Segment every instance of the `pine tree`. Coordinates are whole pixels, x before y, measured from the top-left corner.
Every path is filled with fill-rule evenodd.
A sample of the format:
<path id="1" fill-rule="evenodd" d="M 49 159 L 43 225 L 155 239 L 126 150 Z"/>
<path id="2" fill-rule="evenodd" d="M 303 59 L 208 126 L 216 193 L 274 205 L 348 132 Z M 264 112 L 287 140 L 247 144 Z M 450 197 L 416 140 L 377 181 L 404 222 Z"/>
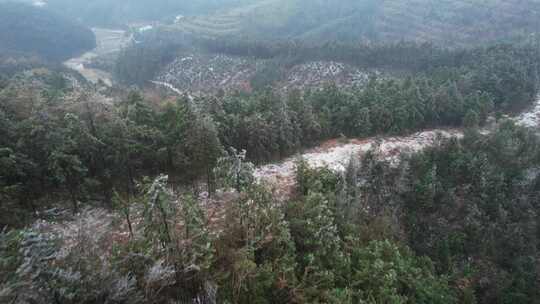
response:
<path id="1" fill-rule="evenodd" d="M 294 296 L 293 291 L 298 287 L 295 272 L 296 267 L 294 242 L 292 240 L 288 223 L 282 210 L 269 191 L 260 185 L 252 184 L 243 194 L 228 210 L 226 220 L 227 228 L 222 234 L 219 246 L 230 245 L 228 254 L 221 259 L 234 257 L 234 263 L 227 271 L 227 280 L 223 281 L 221 285 L 226 286 L 225 290 L 235 303 L 250 303 L 264 298 L 275 303 L 289 303 Z"/>
<path id="2" fill-rule="evenodd" d="M 321 128 L 313 111 L 313 107 L 309 99 L 307 99 L 298 91 L 293 91 L 288 96 L 287 102 L 292 112 L 291 115 L 291 120 L 296 127 L 300 129 L 300 137 L 299 139 L 302 145 L 306 146 L 314 142 L 320 138 L 321 134 Z"/>
<path id="3" fill-rule="evenodd" d="M 478 126 L 480 123 L 480 118 L 477 112 L 473 110 L 469 110 L 463 119 L 463 123 L 461 124 L 467 128 L 473 128 L 478 127 Z"/>
<path id="4" fill-rule="evenodd" d="M 208 226 L 208 220 L 204 211 L 197 201 L 192 196 L 185 196 L 180 199 L 180 205 L 179 215 L 181 219 L 183 228 L 181 233 L 177 236 L 178 240 L 177 250 L 175 259 L 176 271 L 181 273 L 177 275 L 177 286 L 187 290 L 187 295 L 192 298 L 201 298 L 208 297 L 208 293 L 207 286 L 213 276 L 210 270 L 214 262 L 214 256 L 213 237 Z"/>
<path id="5" fill-rule="evenodd" d="M 369 108 L 363 107 L 365 108 L 360 109 L 360 110 L 356 124 L 356 134 L 359 136 L 368 136 L 371 134 L 372 130 L 372 125 Z"/>
<path id="6" fill-rule="evenodd" d="M 144 186 L 144 204 L 143 221 L 142 225 L 145 238 L 152 244 L 152 248 L 157 252 L 166 252 L 174 249 L 175 244 L 173 243 L 174 229 L 176 225 L 176 207 L 172 202 L 172 194 L 170 190 L 167 186 L 168 181 L 168 177 L 164 175 L 160 175 L 151 182 L 147 182 Z"/>
<path id="7" fill-rule="evenodd" d="M 83 186 L 84 180 L 88 170 L 85 166 L 78 153 L 81 149 L 78 144 L 82 144 L 81 136 L 85 135 L 78 117 L 67 113 L 65 119 L 67 125 L 65 129 L 61 129 L 62 134 L 53 134 L 58 141 L 54 149 L 49 156 L 49 168 L 54 174 L 56 180 L 65 187 L 70 196 L 72 203 L 74 213 L 78 212 L 78 205 L 80 198 L 81 187 Z"/>
<path id="8" fill-rule="evenodd" d="M 190 112 L 187 99 L 178 99 L 176 104 L 168 103 L 159 118 L 160 125 L 159 127 L 163 134 L 165 150 L 166 168 L 170 174 L 176 173 L 176 169 L 182 164 L 185 159 L 186 139 L 189 134 L 188 131 Z"/>
<path id="9" fill-rule="evenodd" d="M 303 200 L 293 207 L 295 212 L 290 215 L 291 231 L 297 250 L 298 269 L 297 271 L 300 275 L 301 284 L 308 301 L 315 302 L 325 302 L 329 301 L 329 296 L 328 292 L 338 287 L 343 281 L 344 270 L 347 266 L 347 257 L 343 254 L 341 241 L 336 223 L 336 219 L 328 200 L 323 194 L 314 192 L 308 194 Z"/>
<path id="10" fill-rule="evenodd" d="M 228 156 L 220 158 L 214 171 L 215 174 L 219 181 L 219 185 L 223 187 L 232 187 L 239 193 L 251 186 L 254 181 L 253 171 L 255 166 L 251 163 L 246 161 L 246 157 L 247 151 L 243 150 L 239 152 L 231 146 Z"/>
<path id="11" fill-rule="evenodd" d="M 213 171 L 217 164 L 218 159 L 222 153 L 223 149 L 221 145 L 214 121 L 209 115 L 196 115 L 197 120 L 192 122 L 189 129 L 190 135 L 187 144 L 190 158 L 194 167 L 202 171 L 206 177 L 207 190 L 210 195 L 215 191 L 215 178 Z"/>

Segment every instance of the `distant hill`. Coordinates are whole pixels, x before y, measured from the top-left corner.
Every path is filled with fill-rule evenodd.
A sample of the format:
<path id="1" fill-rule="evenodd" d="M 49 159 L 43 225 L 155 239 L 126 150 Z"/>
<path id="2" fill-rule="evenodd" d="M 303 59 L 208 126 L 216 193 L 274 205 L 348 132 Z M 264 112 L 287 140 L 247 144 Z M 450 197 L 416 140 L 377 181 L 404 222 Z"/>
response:
<path id="1" fill-rule="evenodd" d="M 0 5 L 0 53 L 4 56 L 22 57 L 27 56 L 37 56 L 44 59 L 55 61 L 61 61 L 93 48 L 96 46 L 95 36 L 91 30 L 73 21 L 44 9 L 34 6 L 20 3 L 2 2 Z"/>
<path id="2" fill-rule="evenodd" d="M 207 37 L 238 37 L 258 39 L 294 39 L 308 41 L 324 42 L 336 40 L 382 42 L 392 42 L 403 40 L 422 42 L 428 41 L 447 46 L 468 46 L 495 42 L 521 40 L 540 29 L 540 0 L 534 0 L 194 0 L 190 1 L 168 0 L 91 0 L 39 0 L 44 7 L 66 17 L 73 18 L 89 26 L 116 27 L 147 22 L 164 22 L 168 24 L 167 32 L 175 31 Z M 17 0 L 31 2 L 38 0 Z M 184 17 L 176 20 L 177 15 Z"/>
<path id="3" fill-rule="evenodd" d="M 183 32 L 212 37 L 241 36 L 260 39 L 282 38 L 314 41 L 351 40 L 386 42 L 403 40 L 423 42 L 427 41 L 448 46 L 458 46 L 475 45 L 503 40 L 521 39 L 540 30 L 540 1 L 536 0 L 353 0 L 260 0 L 255 3 L 233 8 L 213 14 L 187 18 L 172 27 Z"/>
<path id="4" fill-rule="evenodd" d="M 208 14 L 221 9 L 239 6 L 258 1 L 260 0 L 113 0 L 46 0 L 46 7 L 60 14 L 67 16 L 76 18 L 87 25 L 105 27 L 117 27 L 129 23 L 143 21 L 174 20 L 176 16 L 181 15 L 190 16 L 188 15 Z"/>

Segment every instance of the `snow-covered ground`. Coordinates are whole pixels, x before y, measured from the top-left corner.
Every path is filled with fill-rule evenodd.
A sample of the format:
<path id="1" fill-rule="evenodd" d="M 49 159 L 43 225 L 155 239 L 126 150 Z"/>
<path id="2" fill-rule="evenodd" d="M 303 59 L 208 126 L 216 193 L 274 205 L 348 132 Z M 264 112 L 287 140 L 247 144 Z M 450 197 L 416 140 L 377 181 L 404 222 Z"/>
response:
<path id="1" fill-rule="evenodd" d="M 156 81 L 150 81 L 153 85 L 164 87 L 168 89 L 181 96 L 187 95 L 186 96 L 191 100 L 193 100 L 194 99 L 192 95 L 188 92 L 184 92 L 175 87 L 171 84 L 166 82 Z"/>
<path id="2" fill-rule="evenodd" d="M 47 5 L 47 2 L 43 0 L 35 0 L 32 2 L 34 6 L 41 7 L 43 7 Z"/>
<path id="3" fill-rule="evenodd" d="M 194 54 L 188 55 L 179 57 L 165 67 L 163 70 L 153 82 L 164 83 L 170 84 L 174 87 L 183 92 L 189 91 L 196 95 L 214 93 L 221 89 L 225 91 L 233 91 L 237 90 L 246 91 L 250 91 L 250 80 L 256 70 L 257 65 L 263 62 L 250 59 L 219 54 L 212 55 Z"/>
<path id="4" fill-rule="evenodd" d="M 515 118 L 516 123 L 519 125 L 526 127 L 534 128 L 538 128 L 540 125 L 540 96 L 537 101 L 534 105 L 530 110 L 523 113 Z"/>
<path id="5" fill-rule="evenodd" d="M 321 168 L 325 167 L 336 172 L 344 172 L 347 164 L 351 157 L 356 158 L 360 157 L 368 151 L 373 149 L 380 159 L 384 159 L 388 161 L 392 164 L 397 165 L 402 154 L 418 152 L 427 147 L 432 145 L 438 140 L 452 137 L 461 138 L 463 135 L 460 131 L 452 129 L 434 130 L 419 132 L 408 136 L 398 137 L 379 137 L 369 138 L 362 140 L 352 140 L 342 143 L 335 140 L 327 141 L 317 148 L 286 160 L 277 164 L 270 164 L 262 166 L 256 169 L 255 176 L 258 181 L 266 183 L 276 191 L 278 196 L 282 197 L 286 197 L 294 185 L 295 181 L 296 160 L 300 157 L 305 160 L 310 167 L 315 168 Z"/>
<path id="6" fill-rule="evenodd" d="M 313 168 L 317 168 L 326 167 L 336 172 L 343 172 L 349 160 L 353 157 L 358 157 L 370 150 L 373 149 L 380 159 L 384 159 L 395 165 L 397 164 L 402 154 L 418 152 L 432 145 L 439 139 L 452 137 L 459 138 L 463 137 L 462 131 L 455 129 L 435 129 L 416 133 L 408 136 L 367 138 L 362 140 L 350 140 L 346 142 L 341 142 L 334 140 L 325 142 L 317 148 L 275 164 L 270 164 L 262 166 L 256 169 L 255 174 L 256 180 L 266 182 L 280 194 L 285 195 L 294 186 L 295 164 L 296 159 L 300 156 Z M 536 128 L 540 127 L 540 96 L 532 108 L 518 116 L 513 118 L 516 124 L 531 128 Z M 483 130 L 483 134 L 489 132 L 488 130 Z"/>
<path id="7" fill-rule="evenodd" d="M 293 89 L 321 88 L 330 83 L 332 83 L 340 87 L 348 87 L 361 86 L 368 82 L 370 74 L 379 75 L 381 74 L 376 71 L 363 71 L 351 65 L 338 62 L 328 61 L 315 61 L 296 65 L 287 72 L 287 79 L 282 84 L 282 89 L 285 91 L 289 91 Z"/>
<path id="8" fill-rule="evenodd" d="M 244 57 L 231 56 L 222 54 L 185 54 L 178 57 L 164 68 L 154 80 L 160 83 L 167 83 L 183 92 L 190 92 L 195 95 L 202 95 L 216 92 L 220 90 L 229 91 L 241 91 L 250 92 L 253 78 L 260 72 L 265 73 L 268 64 L 267 60 Z M 369 79 L 369 75 L 381 75 L 379 71 L 364 71 L 347 64 L 330 61 L 316 61 L 296 65 L 285 70 L 280 67 L 269 67 L 276 70 L 278 74 L 285 73 L 273 84 L 278 91 L 286 92 L 296 89 L 304 90 L 321 88 L 331 83 L 341 87 L 349 88 L 365 84 Z"/>

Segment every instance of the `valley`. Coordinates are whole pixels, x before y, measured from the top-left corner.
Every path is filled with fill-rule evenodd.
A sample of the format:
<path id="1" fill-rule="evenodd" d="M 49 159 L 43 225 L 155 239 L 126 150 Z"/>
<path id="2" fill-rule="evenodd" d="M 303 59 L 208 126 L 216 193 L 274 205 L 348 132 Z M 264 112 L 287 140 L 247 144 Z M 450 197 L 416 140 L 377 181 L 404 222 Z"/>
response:
<path id="1" fill-rule="evenodd" d="M 195 1 L 143 0 L 0 0 L 0 205 L 0 303 L 125 304 L 219 303 L 242 304 L 377 304 L 450 304 L 535 303 L 540 297 L 540 27 L 540 3 L 536 0 L 199 0 Z"/>
<path id="2" fill-rule="evenodd" d="M 132 38 L 125 31 L 121 30 L 94 28 L 92 30 L 96 37 L 96 48 L 79 56 L 79 57 L 70 59 L 64 62 L 64 65 L 78 72 L 90 82 L 95 84 L 101 80 L 108 86 L 112 86 L 113 80 L 111 73 L 96 67 L 92 67 L 93 61 L 98 58 L 105 59 L 112 57 L 114 59 L 122 49 L 132 42 Z"/>

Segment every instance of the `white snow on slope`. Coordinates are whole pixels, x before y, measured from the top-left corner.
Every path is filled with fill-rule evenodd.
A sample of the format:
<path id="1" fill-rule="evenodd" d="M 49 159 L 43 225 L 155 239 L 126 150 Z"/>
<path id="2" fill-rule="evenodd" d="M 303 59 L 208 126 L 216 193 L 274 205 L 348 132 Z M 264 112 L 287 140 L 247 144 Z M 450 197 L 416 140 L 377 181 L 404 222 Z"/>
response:
<path id="1" fill-rule="evenodd" d="M 526 127 L 532 128 L 536 128 L 540 126 L 540 96 L 539 98 L 535 104 L 530 110 L 525 112 L 520 115 L 515 119 L 516 123 L 517 124 Z"/>
<path id="2" fill-rule="evenodd" d="M 416 133 L 408 136 L 396 137 L 391 137 L 369 138 L 362 140 L 351 140 L 345 143 L 339 143 L 336 141 L 331 141 L 324 143 L 318 148 L 306 152 L 300 155 L 308 164 L 311 168 L 319 168 L 326 167 L 336 172 L 343 172 L 351 156 L 358 157 L 375 147 L 375 151 L 380 158 L 388 161 L 394 165 L 398 164 L 400 157 L 403 153 L 416 153 L 432 145 L 438 140 L 442 138 L 462 138 L 463 134 L 461 130 L 453 129 L 435 129 Z M 264 165 L 256 169 L 255 176 L 258 181 L 263 181 L 274 187 L 278 191 L 286 195 L 290 188 L 294 186 L 295 164 L 297 156 L 285 160 L 281 163 Z M 530 128 L 536 128 L 540 127 L 540 96 L 534 106 L 528 111 L 512 119 L 518 124 Z M 489 129 L 480 131 L 485 134 L 489 133 Z"/>

